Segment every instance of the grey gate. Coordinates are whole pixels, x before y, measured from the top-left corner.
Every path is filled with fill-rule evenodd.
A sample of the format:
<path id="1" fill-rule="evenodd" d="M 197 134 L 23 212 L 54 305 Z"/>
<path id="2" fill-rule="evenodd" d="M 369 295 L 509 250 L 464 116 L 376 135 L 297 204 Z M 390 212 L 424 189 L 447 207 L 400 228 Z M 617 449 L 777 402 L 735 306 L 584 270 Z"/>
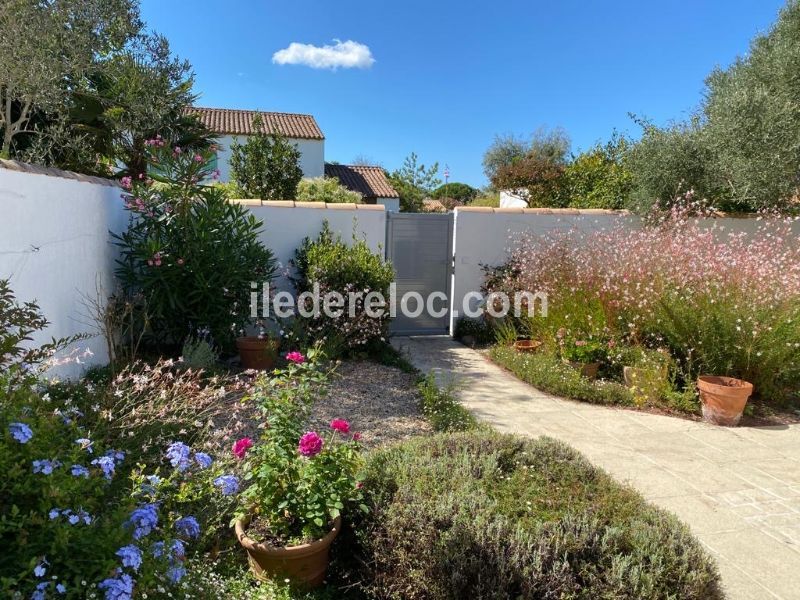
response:
<path id="1" fill-rule="evenodd" d="M 452 248 L 453 222 L 451 214 L 397 213 L 391 212 L 387 214 L 387 241 L 386 250 L 387 258 L 393 263 L 396 274 L 396 299 L 397 313 L 391 324 L 390 332 L 400 335 L 443 334 L 448 332 L 450 317 L 449 313 L 451 288 Z M 401 302 L 404 294 L 417 291 L 425 302 L 433 292 L 441 292 L 448 300 L 438 300 L 433 304 L 434 310 L 445 314 L 433 316 L 425 309 L 417 316 L 402 315 Z M 413 313 L 417 307 L 417 301 L 411 300 L 407 304 Z"/>

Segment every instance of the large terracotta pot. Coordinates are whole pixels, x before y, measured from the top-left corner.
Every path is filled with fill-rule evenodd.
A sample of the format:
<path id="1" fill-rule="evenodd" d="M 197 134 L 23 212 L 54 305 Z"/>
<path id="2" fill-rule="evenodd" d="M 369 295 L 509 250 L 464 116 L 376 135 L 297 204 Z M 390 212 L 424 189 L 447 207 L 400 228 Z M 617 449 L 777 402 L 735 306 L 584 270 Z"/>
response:
<path id="1" fill-rule="evenodd" d="M 575 369 L 580 371 L 581 375 L 587 378 L 592 380 L 596 379 L 599 370 L 600 364 L 599 362 L 588 363 L 584 363 L 569 361 L 570 366 L 571 366 Z"/>
<path id="2" fill-rule="evenodd" d="M 281 580 L 287 578 L 295 583 L 309 587 L 317 587 L 323 583 L 329 562 L 329 548 L 341 530 L 341 518 L 337 517 L 330 532 L 323 538 L 310 543 L 293 546 L 278 547 L 257 542 L 246 535 L 247 521 L 238 520 L 235 524 L 235 530 L 238 541 L 247 551 L 250 568 L 256 577 L 262 580 Z"/>
<path id="3" fill-rule="evenodd" d="M 514 347 L 518 352 L 529 353 L 535 352 L 537 350 L 542 346 L 542 342 L 537 340 L 518 340 L 514 343 Z"/>
<path id="4" fill-rule="evenodd" d="M 279 339 L 260 338 L 255 336 L 237 337 L 236 344 L 239 352 L 241 364 L 245 369 L 266 370 L 272 369 L 275 364 L 280 343 Z"/>
<path id="5" fill-rule="evenodd" d="M 753 391 L 753 385 L 745 381 L 729 377 L 704 375 L 699 377 L 697 383 L 702 403 L 702 411 L 704 420 L 714 424 L 728 426 L 736 426 L 739 422 L 748 399 Z"/>

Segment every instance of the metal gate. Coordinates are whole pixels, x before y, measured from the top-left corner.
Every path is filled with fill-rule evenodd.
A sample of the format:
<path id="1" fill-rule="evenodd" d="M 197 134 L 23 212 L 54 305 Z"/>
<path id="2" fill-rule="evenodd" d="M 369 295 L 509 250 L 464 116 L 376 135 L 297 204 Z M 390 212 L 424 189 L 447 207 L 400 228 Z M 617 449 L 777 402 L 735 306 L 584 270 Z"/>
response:
<path id="1" fill-rule="evenodd" d="M 443 334 L 449 331 L 450 314 L 453 219 L 451 214 L 391 213 L 387 214 L 387 259 L 393 263 L 396 274 L 396 316 L 391 323 L 390 329 L 392 333 L 400 335 Z M 426 304 L 432 293 L 438 292 L 445 297 L 432 303 L 435 315 L 430 314 L 426 306 L 417 317 L 413 315 L 419 308 L 417 300 L 408 299 L 407 306 L 412 314 L 403 314 L 403 296 L 416 291 Z"/>

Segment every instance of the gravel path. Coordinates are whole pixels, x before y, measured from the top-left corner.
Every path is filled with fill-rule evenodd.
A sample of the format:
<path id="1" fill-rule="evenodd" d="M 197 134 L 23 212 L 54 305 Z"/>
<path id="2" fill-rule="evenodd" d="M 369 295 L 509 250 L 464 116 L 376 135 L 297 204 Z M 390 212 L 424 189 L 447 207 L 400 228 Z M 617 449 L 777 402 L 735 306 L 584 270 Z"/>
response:
<path id="1" fill-rule="evenodd" d="M 347 361 L 340 365 L 333 376 L 327 396 L 318 399 L 313 407 L 309 427 L 320 429 L 327 428 L 333 418 L 343 418 L 350 422 L 352 431 L 361 433 L 363 445 L 373 447 L 405 439 L 416 435 L 432 433 L 431 427 L 421 414 L 415 376 L 394 368 L 367 361 Z"/>

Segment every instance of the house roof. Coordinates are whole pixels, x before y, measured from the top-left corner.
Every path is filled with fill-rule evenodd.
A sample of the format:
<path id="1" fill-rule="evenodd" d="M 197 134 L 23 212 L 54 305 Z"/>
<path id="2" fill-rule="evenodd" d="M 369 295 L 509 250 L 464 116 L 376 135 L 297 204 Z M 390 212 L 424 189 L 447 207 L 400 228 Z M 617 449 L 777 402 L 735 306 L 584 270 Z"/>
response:
<path id="1" fill-rule="evenodd" d="M 324 170 L 326 176 L 337 178 L 343 186 L 360 193 L 366 198 L 400 198 L 398 194 L 388 181 L 383 168 L 377 166 L 326 164 Z"/>
<path id="2" fill-rule="evenodd" d="M 279 134 L 291 138 L 324 140 L 324 136 L 317 123 L 312 115 L 248 110 L 196 107 L 188 107 L 185 113 L 197 115 L 206 127 L 217 134 L 248 135 L 255 133 L 252 127 L 253 117 L 260 114 L 265 125 L 266 132 Z"/>

